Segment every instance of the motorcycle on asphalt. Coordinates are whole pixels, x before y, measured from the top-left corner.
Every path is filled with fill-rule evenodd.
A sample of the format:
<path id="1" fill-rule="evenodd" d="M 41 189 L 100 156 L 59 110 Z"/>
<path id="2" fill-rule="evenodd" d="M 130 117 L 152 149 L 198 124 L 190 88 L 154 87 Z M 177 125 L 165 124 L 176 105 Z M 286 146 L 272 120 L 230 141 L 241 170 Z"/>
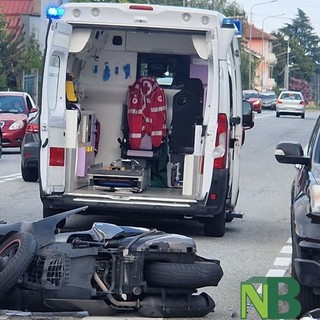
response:
<path id="1" fill-rule="evenodd" d="M 120 312 L 134 311 L 145 317 L 202 317 L 214 310 L 215 304 L 212 298 L 205 292 L 198 294 L 198 289 L 209 286 L 217 286 L 223 275 L 219 260 L 202 258 L 196 254 L 196 244 L 192 238 L 181 235 L 167 233 L 153 229 L 117 225 L 108 223 L 95 222 L 89 230 L 58 228 L 60 224 L 72 215 L 82 213 L 87 207 L 67 211 L 35 222 L 20 222 L 8 224 L 4 223 L 0 224 L 0 308 L 5 309 L 36 311 L 86 311 L 91 315 L 114 315 Z"/>

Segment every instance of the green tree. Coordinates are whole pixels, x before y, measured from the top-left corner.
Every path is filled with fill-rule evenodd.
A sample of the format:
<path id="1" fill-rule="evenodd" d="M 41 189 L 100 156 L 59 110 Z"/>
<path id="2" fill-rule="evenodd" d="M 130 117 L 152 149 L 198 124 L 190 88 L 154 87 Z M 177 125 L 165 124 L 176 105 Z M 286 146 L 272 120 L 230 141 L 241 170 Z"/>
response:
<path id="1" fill-rule="evenodd" d="M 16 33 L 9 31 L 6 27 L 6 21 L 3 15 L 0 14 L 0 50 L 1 54 L 0 59 L 0 69 L 1 79 L 0 83 L 1 87 L 1 90 L 10 89 L 16 89 L 17 87 L 18 70 L 17 67 L 21 59 L 21 55 L 23 48 L 22 44 L 24 37 L 21 32 Z"/>
<path id="2" fill-rule="evenodd" d="M 6 82 L 6 78 L 4 74 L 2 73 L 3 67 L 1 63 L 0 64 L 0 90 L 5 90 L 7 87 Z"/>
<path id="3" fill-rule="evenodd" d="M 279 40 L 274 47 L 274 51 L 278 59 L 278 63 L 273 71 L 278 83 L 283 83 L 284 71 L 287 64 L 287 57 L 288 45 L 289 47 L 289 57 L 290 73 L 290 77 L 303 80 L 310 81 L 316 72 L 319 72 L 320 54 L 320 38 L 316 35 L 308 17 L 306 15 L 301 9 L 299 9 L 295 19 L 291 23 L 287 23 L 286 26 L 273 33 L 273 35 Z M 285 36 L 289 37 L 289 42 L 285 41 Z"/>
<path id="4" fill-rule="evenodd" d="M 19 71 L 23 71 L 27 74 L 29 74 L 30 73 L 32 69 L 36 69 L 41 70 L 43 61 L 42 55 L 38 41 L 35 39 L 35 35 L 36 34 L 32 33 L 26 45 L 27 49 L 21 53 L 21 60 L 19 63 L 18 67 Z"/>
<path id="5" fill-rule="evenodd" d="M 320 51 L 319 44 L 320 38 L 316 35 L 308 17 L 302 10 L 298 8 L 298 12 L 295 19 L 293 20 L 291 24 L 287 23 L 285 27 L 281 28 L 280 31 L 291 38 L 296 39 L 298 43 L 303 49 L 304 53 L 308 56 L 314 58 L 316 55 L 319 56 L 319 49 Z"/>
<path id="6" fill-rule="evenodd" d="M 4 16 L 0 14 L 0 50 L 1 54 L 0 59 L 0 90 L 21 90 L 21 81 L 23 73 L 29 74 L 32 68 L 42 70 L 42 55 L 39 44 L 35 38 L 34 32 L 24 45 L 24 34 L 21 29 L 16 33 L 8 31 L 6 21 Z"/>

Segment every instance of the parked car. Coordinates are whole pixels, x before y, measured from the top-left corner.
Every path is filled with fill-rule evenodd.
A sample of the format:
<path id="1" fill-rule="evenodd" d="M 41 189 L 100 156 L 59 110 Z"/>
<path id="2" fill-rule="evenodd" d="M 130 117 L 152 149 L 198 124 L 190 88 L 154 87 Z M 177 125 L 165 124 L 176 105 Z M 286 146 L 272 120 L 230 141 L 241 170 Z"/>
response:
<path id="1" fill-rule="evenodd" d="M 261 100 L 259 92 L 256 90 L 243 90 L 243 92 L 245 99 L 251 103 L 254 112 L 261 113 L 262 111 Z"/>
<path id="2" fill-rule="evenodd" d="M 282 91 L 279 96 L 276 103 L 276 117 L 280 117 L 281 114 L 286 115 L 294 115 L 301 116 L 302 119 L 305 118 L 305 104 L 306 106 L 305 100 L 301 92 L 299 91 Z"/>
<path id="3" fill-rule="evenodd" d="M 27 120 L 30 114 L 37 110 L 36 106 L 32 98 L 29 94 L 25 92 L 7 91 L 0 91 L 0 126 L 2 130 L 3 138 L 3 142 L 2 140 L 3 147 L 20 147 L 22 140 L 24 136 L 27 124 Z"/>
<path id="4" fill-rule="evenodd" d="M 39 166 L 39 152 L 40 148 L 39 125 L 39 112 L 36 112 L 34 116 L 30 118 L 27 125 L 26 130 L 21 146 L 21 172 L 23 180 L 29 182 L 36 182 L 39 176 L 38 172 Z"/>
<path id="5" fill-rule="evenodd" d="M 303 149 L 300 143 L 294 142 L 281 142 L 276 146 L 275 157 L 279 163 L 292 164 L 296 165 L 297 171 L 292 185 L 291 194 L 291 226 L 292 248 L 292 277 L 300 283 L 300 292 L 298 296 L 302 309 L 301 314 L 320 306 L 320 200 L 320 116 L 314 127 L 307 147 Z"/>
<path id="6" fill-rule="evenodd" d="M 274 110 L 276 109 L 276 105 L 277 97 L 275 92 L 273 91 L 262 91 L 264 92 L 260 92 L 261 104 L 262 109 L 269 109 Z"/>

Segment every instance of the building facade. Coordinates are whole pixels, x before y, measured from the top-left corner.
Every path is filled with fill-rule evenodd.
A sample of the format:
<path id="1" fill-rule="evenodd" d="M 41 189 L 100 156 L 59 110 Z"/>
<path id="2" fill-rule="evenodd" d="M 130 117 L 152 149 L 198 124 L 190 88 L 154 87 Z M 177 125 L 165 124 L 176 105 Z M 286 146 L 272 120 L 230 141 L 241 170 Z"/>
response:
<path id="1" fill-rule="evenodd" d="M 246 48 L 249 55 L 251 59 L 258 59 L 258 66 L 257 70 L 252 70 L 252 85 L 254 89 L 261 91 L 272 90 L 277 85 L 273 76 L 273 69 L 277 62 L 277 58 L 273 52 L 273 43 L 276 39 L 275 37 L 254 26 L 244 22 L 244 30 L 243 35 L 246 41 Z"/>

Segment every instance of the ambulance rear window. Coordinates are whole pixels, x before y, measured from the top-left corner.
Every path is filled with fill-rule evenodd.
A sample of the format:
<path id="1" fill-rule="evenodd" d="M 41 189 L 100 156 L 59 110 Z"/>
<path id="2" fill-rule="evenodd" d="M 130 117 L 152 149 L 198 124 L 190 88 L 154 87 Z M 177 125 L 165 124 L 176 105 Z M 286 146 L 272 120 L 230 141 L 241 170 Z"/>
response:
<path id="1" fill-rule="evenodd" d="M 189 78 L 190 68 L 190 60 L 191 60 L 189 55 L 156 54 L 144 53 L 139 53 L 138 55 L 137 78 L 144 76 L 153 76 L 157 78 L 157 81 L 161 86 L 174 88 L 182 86 L 185 80 Z"/>

